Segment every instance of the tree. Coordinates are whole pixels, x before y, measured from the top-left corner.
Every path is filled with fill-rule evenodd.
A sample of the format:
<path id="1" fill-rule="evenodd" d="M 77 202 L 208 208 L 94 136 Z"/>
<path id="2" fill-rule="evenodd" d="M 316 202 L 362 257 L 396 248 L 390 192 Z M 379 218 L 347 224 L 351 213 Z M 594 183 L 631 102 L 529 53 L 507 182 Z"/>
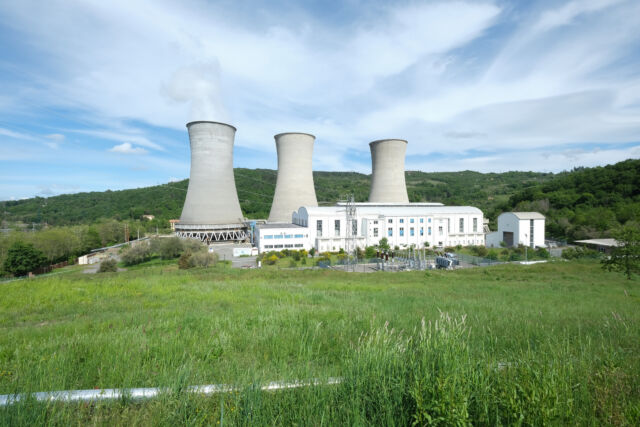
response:
<path id="1" fill-rule="evenodd" d="M 386 251 L 390 250 L 390 246 L 386 237 L 381 238 L 378 245 L 380 249 L 381 250 Z"/>
<path id="2" fill-rule="evenodd" d="M 16 276 L 22 276 L 42 266 L 47 264 L 47 260 L 44 254 L 38 250 L 30 243 L 24 243 L 21 241 L 17 241 L 8 249 L 6 258 L 3 266 L 4 270 Z"/>
<path id="3" fill-rule="evenodd" d="M 622 271 L 627 277 L 627 279 L 631 279 L 632 273 L 640 274 L 640 230 L 636 227 L 627 225 L 612 232 L 612 237 L 616 239 L 620 246 L 614 247 L 611 252 L 610 256 L 601 261 L 603 269 L 610 271 Z"/>

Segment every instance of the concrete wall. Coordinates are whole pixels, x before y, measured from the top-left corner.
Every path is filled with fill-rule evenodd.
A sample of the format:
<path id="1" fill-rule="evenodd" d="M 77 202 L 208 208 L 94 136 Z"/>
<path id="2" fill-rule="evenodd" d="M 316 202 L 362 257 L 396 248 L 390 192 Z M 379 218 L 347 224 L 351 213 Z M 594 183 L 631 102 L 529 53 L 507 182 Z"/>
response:
<path id="1" fill-rule="evenodd" d="M 293 213 L 301 206 L 317 206 L 317 202 L 312 171 L 312 156 L 315 137 L 309 134 L 299 133 L 284 133 L 275 136 L 278 159 L 278 171 L 276 187 L 268 222 L 283 223 L 291 223 Z"/>
<path id="2" fill-rule="evenodd" d="M 233 171 L 233 150 L 234 138 L 236 129 L 232 126 L 223 123 L 200 121 L 187 123 L 191 149 L 191 164 L 189 185 L 180 221 L 181 225 L 188 225 L 197 224 L 201 225 L 238 224 L 244 221 L 238 198 Z"/>
<path id="3" fill-rule="evenodd" d="M 405 180 L 405 171 L 404 169 L 407 141 L 396 139 L 389 139 L 385 140 L 374 141 L 370 143 L 372 162 L 372 178 L 371 189 L 368 201 L 376 203 L 383 202 L 408 203 L 408 197 Z"/>

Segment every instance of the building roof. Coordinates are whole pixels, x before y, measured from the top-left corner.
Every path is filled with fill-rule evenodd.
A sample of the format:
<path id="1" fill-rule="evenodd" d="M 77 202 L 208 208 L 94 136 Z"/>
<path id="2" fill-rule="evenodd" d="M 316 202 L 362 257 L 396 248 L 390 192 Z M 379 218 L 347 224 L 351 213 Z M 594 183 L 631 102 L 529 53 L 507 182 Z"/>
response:
<path id="1" fill-rule="evenodd" d="M 301 226 L 296 224 L 288 223 L 267 223 L 265 224 L 258 224 L 257 223 L 256 228 L 263 229 L 275 229 L 294 228 L 305 228 Z"/>
<path id="2" fill-rule="evenodd" d="M 364 206 L 360 205 L 356 206 L 357 215 L 403 216 L 419 216 L 445 214 L 473 214 L 482 215 L 482 211 L 477 208 L 469 206 L 427 206 L 419 204 L 403 204 L 384 206 L 374 204 L 370 206 Z M 317 215 L 333 215 L 345 212 L 345 206 L 325 206 L 323 207 L 301 207 L 301 209 L 306 209 L 307 213 Z"/>
<path id="3" fill-rule="evenodd" d="M 545 219 L 545 216 L 537 212 L 506 212 L 504 213 L 509 213 L 515 215 L 518 219 L 522 220 L 539 219 Z"/>
<path id="4" fill-rule="evenodd" d="M 397 207 L 401 206 L 406 207 L 429 206 L 443 206 L 443 203 L 437 202 L 422 202 L 408 203 L 374 202 L 355 202 L 353 206 L 360 207 L 388 207 L 392 206 Z M 340 206 L 344 206 L 348 203 L 344 202 L 337 202 L 336 205 Z"/>
<path id="5" fill-rule="evenodd" d="M 616 247 L 621 246 L 621 243 L 616 240 L 612 238 L 604 238 L 602 239 L 596 239 L 578 240 L 574 242 L 576 243 L 589 244 L 602 246 L 609 247 Z"/>

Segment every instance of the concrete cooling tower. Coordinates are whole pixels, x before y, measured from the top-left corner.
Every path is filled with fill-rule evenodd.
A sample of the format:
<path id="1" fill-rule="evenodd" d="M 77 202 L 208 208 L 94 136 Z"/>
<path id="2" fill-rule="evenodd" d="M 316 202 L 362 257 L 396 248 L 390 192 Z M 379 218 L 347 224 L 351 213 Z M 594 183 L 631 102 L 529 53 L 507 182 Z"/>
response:
<path id="1" fill-rule="evenodd" d="M 303 133 L 282 133 L 275 136 L 278 160 L 278 172 L 275 192 L 268 222 L 283 223 L 292 223 L 292 213 L 302 206 L 317 206 L 317 202 L 312 171 L 312 158 L 315 136 Z"/>
<path id="2" fill-rule="evenodd" d="M 182 237 L 198 238 L 206 242 L 234 240 L 245 240 L 246 234 L 243 223 L 243 217 L 237 194 L 233 169 L 233 147 L 236 128 L 227 124 L 207 121 L 195 121 L 187 124 L 190 142 L 191 158 L 190 180 L 180 221 L 176 226 L 176 233 Z"/>
<path id="3" fill-rule="evenodd" d="M 372 161 L 372 176 L 371 189 L 368 201 L 371 203 L 408 203 L 409 201 L 406 187 L 404 167 L 407 141 L 396 139 L 386 139 L 371 142 L 370 145 Z"/>

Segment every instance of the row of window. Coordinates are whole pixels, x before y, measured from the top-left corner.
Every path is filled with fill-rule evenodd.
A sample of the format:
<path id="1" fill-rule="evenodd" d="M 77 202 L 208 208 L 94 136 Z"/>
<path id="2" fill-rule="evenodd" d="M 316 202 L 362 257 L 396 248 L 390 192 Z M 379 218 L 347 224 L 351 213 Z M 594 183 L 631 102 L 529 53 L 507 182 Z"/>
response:
<path id="1" fill-rule="evenodd" d="M 305 245 L 301 244 L 289 244 L 281 245 L 283 244 L 279 245 L 265 245 L 264 248 L 267 249 L 273 249 L 292 248 L 301 248 Z"/>
<path id="2" fill-rule="evenodd" d="M 280 239 L 303 238 L 306 236 L 302 234 L 297 234 L 293 235 L 289 234 L 284 234 L 286 235 L 263 235 L 262 238 L 267 239 Z"/>

